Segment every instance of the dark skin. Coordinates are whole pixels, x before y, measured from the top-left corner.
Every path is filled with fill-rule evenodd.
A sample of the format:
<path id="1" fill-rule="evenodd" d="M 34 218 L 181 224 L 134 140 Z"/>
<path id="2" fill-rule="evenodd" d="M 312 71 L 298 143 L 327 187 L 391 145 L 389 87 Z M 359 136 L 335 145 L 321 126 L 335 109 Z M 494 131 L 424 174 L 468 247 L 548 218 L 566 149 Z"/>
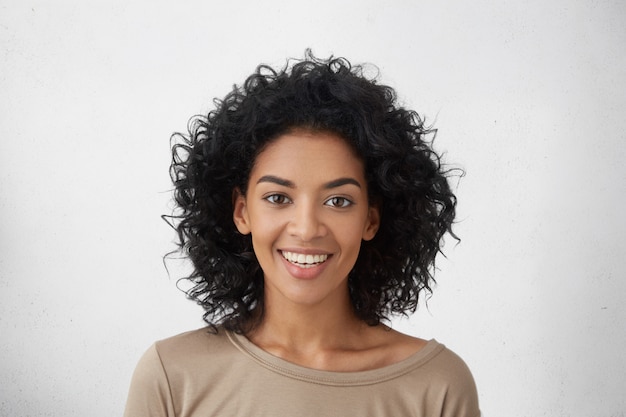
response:
<path id="1" fill-rule="evenodd" d="M 342 138 L 332 133 L 295 130 L 276 139 L 259 154 L 250 175 L 249 186 L 245 193 L 235 190 L 233 220 L 242 234 L 251 234 L 255 253 L 264 272 L 265 282 L 265 309 L 263 321 L 246 336 L 256 345 L 274 355 L 296 364 L 314 369 L 345 372 L 375 369 L 402 361 L 421 349 L 426 341 L 397 332 L 384 325 L 370 326 L 356 317 L 350 301 L 347 276 L 356 261 L 362 240 L 372 240 L 380 225 L 380 211 L 369 203 L 363 163 Z"/>

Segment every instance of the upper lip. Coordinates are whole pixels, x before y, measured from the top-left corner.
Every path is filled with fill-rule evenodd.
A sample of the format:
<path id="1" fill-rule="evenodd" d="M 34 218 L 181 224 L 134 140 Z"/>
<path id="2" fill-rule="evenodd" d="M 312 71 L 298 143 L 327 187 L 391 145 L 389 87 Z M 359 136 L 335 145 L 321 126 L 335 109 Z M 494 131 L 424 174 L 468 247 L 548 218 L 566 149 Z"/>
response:
<path id="1" fill-rule="evenodd" d="M 281 252 L 288 252 L 301 254 L 308 255 L 329 255 L 332 253 L 330 252 L 325 250 L 310 248 L 282 248 L 278 250 Z"/>

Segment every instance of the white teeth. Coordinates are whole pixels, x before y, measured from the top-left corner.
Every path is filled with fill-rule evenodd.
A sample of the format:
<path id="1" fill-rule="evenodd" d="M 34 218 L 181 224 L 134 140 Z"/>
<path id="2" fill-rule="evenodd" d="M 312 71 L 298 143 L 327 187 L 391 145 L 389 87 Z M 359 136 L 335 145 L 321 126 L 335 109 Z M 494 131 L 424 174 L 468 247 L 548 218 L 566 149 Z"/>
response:
<path id="1" fill-rule="evenodd" d="M 282 256 L 287 260 L 292 263 L 297 264 L 304 267 L 310 267 L 323 262 L 327 260 L 328 256 L 327 254 L 316 254 L 316 255 L 296 253 L 292 252 L 282 251 Z"/>

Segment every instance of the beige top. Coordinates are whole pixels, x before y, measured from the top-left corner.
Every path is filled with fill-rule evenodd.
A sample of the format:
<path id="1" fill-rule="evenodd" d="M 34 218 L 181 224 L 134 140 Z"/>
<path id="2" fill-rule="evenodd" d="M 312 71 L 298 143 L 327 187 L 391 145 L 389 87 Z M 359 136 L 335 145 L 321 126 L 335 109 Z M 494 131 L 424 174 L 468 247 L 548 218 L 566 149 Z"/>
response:
<path id="1" fill-rule="evenodd" d="M 475 384 L 469 369 L 459 357 L 443 345 L 433 340 L 412 356 L 400 362 L 378 369 L 356 372 L 333 372 L 316 370 L 293 364 L 264 351 L 242 336 L 221 329 L 218 334 L 212 334 L 206 328 L 182 334 L 156 343 L 142 356 L 133 376 L 124 417 L 273 416 L 319 417 L 324 416 L 365 416 L 476 417 L 480 415 Z"/>

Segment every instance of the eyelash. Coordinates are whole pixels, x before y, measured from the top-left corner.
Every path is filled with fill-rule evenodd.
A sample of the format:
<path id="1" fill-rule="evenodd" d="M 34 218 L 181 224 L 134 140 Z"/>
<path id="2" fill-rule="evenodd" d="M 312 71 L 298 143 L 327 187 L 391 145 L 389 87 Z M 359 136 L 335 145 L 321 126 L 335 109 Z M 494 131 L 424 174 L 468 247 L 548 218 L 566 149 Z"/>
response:
<path id="1" fill-rule="evenodd" d="M 343 197 L 335 196 L 337 197 L 332 197 L 325 201 L 323 205 L 336 208 L 346 208 L 354 204 L 352 201 L 347 198 Z M 288 197 L 282 194 L 273 194 L 263 198 L 267 201 L 272 204 L 278 205 L 289 204 L 293 201 Z"/>
<path id="2" fill-rule="evenodd" d="M 290 200 L 287 196 L 280 194 L 273 194 L 263 198 L 267 201 L 272 204 L 280 205 L 284 204 L 288 204 L 291 203 L 291 198 Z M 279 199 L 283 201 L 277 201 L 275 200 L 280 200 Z"/>
<path id="3" fill-rule="evenodd" d="M 353 203 L 352 201 L 344 197 L 332 197 L 323 204 L 331 207 L 340 208 L 346 208 L 352 205 Z M 341 204 L 336 204 L 337 199 L 338 201 L 339 200 L 343 203 Z M 333 203 L 331 202 L 335 202 L 334 204 L 330 204 L 328 203 Z"/>

